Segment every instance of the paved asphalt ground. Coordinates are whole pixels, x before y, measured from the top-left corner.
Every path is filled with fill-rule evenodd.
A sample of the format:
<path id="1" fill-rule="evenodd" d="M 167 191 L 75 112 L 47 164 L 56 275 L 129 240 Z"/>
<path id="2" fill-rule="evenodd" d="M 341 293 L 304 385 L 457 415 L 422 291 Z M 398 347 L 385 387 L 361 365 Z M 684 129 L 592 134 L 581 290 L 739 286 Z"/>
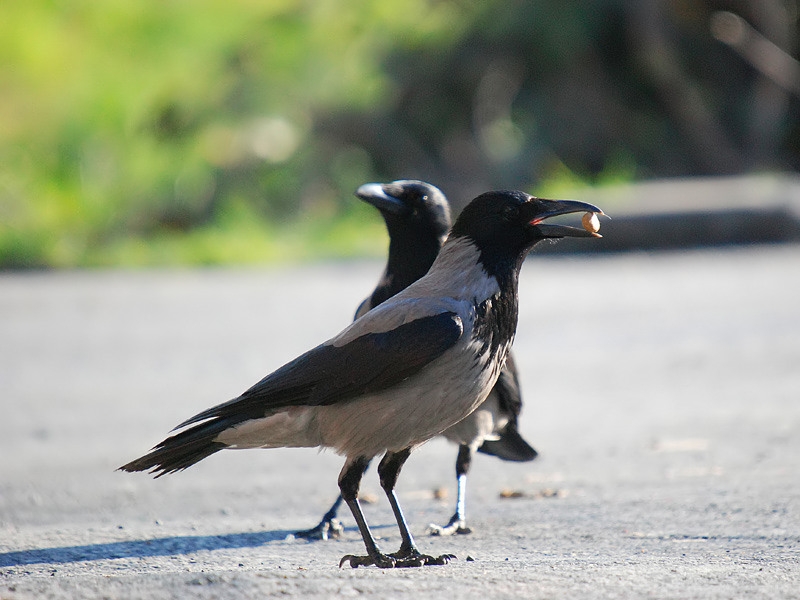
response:
<path id="1" fill-rule="evenodd" d="M 447 566 L 393 571 L 337 568 L 340 556 L 364 550 L 350 514 L 342 514 L 347 529 L 342 540 L 314 543 L 286 538 L 293 530 L 312 526 L 335 496 L 340 457 L 311 450 L 225 451 L 180 474 L 159 479 L 114 471 L 118 466 L 143 453 L 185 417 L 236 395 L 265 374 L 344 327 L 382 269 L 376 261 L 255 270 L 11 273 L 0 277 L 0 598 L 416 598 L 800 598 L 800 246 L 789 244 L 681 252 L 559 257 L 532 255 L 521 277 L 521 314 L 515 349 L 526 401 L 520 428 L 541 454 L 534 463 L 512 464 L 481 455 L 474 462 L 467 507 L 474 534 L 447 539 L 425 536 L 427 523 L 446 521 L 453 509 L 455 447 L 436 439 L 413 454 L 400 478 L 399 495 L 421 548 L 432 553 L 453 552 L 459 559 Z M 365 510 L 385 550 L 396 550 L 398 535 L 373 469 L 364 480 L 363 492 L 379 499 Z M 433 496 L 437 487 L 450 491 L 444 501 Z"/>

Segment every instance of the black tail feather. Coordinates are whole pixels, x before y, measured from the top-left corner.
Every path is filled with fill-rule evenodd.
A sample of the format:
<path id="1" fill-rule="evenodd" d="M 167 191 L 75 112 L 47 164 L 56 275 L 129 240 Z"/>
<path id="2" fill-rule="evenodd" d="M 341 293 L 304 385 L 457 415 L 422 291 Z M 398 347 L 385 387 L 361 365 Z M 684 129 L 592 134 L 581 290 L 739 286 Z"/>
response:
<path id="1" fill-rule="evenodd" d="M 485 440 L 478 449 L 479 452 L 495 456 L 505 461 L 525 462 L 530 461 L 536 458 L 538 454 L 536 450 L 532 447 L 523 439 L 514 423 L 510 422 L 502 432 L 498 440 Z"/>
<path id="2" fill-rule="evenodd" d="M 231 425 L 227 420 L 215 420 L 200 424 L 192 428 L 169 437 L 157 445 L 147 454 L 122 466 L 118 470 L 130 472 L 145 471 L 152 473 L 157 477 L 182 470 L 225 448 L 226 444 L 213 441 L 219 433 Z"/>

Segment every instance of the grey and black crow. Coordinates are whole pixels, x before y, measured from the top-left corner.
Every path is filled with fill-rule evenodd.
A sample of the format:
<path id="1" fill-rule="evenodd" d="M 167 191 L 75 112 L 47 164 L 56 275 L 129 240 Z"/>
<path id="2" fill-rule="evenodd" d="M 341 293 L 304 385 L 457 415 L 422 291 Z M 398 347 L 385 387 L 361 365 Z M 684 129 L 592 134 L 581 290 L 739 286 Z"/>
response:
<path id="1" fill-rule="evenodd" d="M 583 229 L 544 221 L 550 217 L 575 212 L 603 213 L 599 208 L 582 202 L 538 199 L 520 191 L 485 192 L 464 207 L 428 274 L 349 325 L 342 332 L 271 373 L 238 397 L 200 413 L 178 425 L 175 432 L 147 454 L 119 468 L 126 471 L 148 471 L 159 476 L 184 469 L 225 448 L 329 447 L 346 458 L 338 479 L 341 494 L 354 516 L 366 548 L 367 556 L 345 555 L 339 563 L 353 566 L 374 565 L 383 568 L 446 564 L 453 555 L 430 556 L 421 553 L 416 547 L 393 489 L 402 467 L 413 449 L 464 419 L 485 400 L 499 376 L 516 331 L 518 311 L 518 276 L 525 256 L 536 243 L 547 238 L 600 236 Z M 372 457 L 383 455 L 378 467 L 380 482 L 392 507 L 402 540 L 398 551 L 387 555 L 380 550 L 366 522 L 358 498 L 359 483 Z"/>
<path id="2" fill-rule="evenodd" d="M 357 197 L 375 206 L 384 218 L 390 240 L 387 264 L 381 279 L 372 294 L 362 302 L 355 314 L 356 319 L 426 274 L 437 256 L 451 226 L 450 207 L 445 195 L 436 187 L 420 180 L 399 180 L 389 183 L 371 183 L 363 185 L 356 191 Z M 455 512 L 445 527 L 432 524 L 428 527 L 433 535 L 446 535 L 471 532 L 465 521 L 466 479 L 475 450 L 513 461 L 531 461 L 538 454 L 518 433 L 518 417 L 522 406 L 517 372 L 510 352 L 506 363 L 492 391 L 483 404 L 462 421 L 442 433 L 445 438 L 459 446 L 456 462 L 457 494 Z M 294 533 L 298 537 L 323 540 L 340 535 L 343 529 L 336 516 L 344 498 L 340 495 L 315 527 Z"/>

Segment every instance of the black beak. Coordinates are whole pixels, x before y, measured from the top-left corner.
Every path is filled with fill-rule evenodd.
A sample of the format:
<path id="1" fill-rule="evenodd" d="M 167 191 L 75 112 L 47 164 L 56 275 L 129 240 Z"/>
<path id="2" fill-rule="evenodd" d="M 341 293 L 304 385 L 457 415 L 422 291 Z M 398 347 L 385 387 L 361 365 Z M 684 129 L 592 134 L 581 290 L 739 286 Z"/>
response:
<path id="1" fill-rule="evenodd" d="M 372 205 L 382 212 L 395 215 L 401 215 L 409 212 L 409 207 L 401 200 L 386 193 L 382 184 L 376 183 L 369 183 L 361 185 L 354 194 L 359 198 Z"/>
<path id="2" fill-rule="evenodd" d="M 525 205 L 530 205 L 531 216 L 528 224 L 544 238 L 581 237 L 603 237 L 598 233 L 581 228 L 557 224 L 546 224 L 542 222 L 546 219 L 561 215 L 579 212 L 592 213 L 604 215 L 602 209 L 587 203 L 570 200 L 552 200 L 533 198 Z"/>

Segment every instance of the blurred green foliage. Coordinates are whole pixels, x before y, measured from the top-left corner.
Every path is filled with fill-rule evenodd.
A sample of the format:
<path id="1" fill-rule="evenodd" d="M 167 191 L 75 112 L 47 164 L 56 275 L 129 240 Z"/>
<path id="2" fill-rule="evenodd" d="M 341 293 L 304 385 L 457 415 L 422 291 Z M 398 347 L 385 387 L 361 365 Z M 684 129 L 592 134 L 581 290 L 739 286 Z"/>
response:
<path id="1" fill-rule="evenodd" d="M 352 198 L 352 190 L 365 181 L 417 176 L 439 185 L 459 202 L 492 186 L 558 191 L 609 179 L 734 170 L 743 166 L 733 159 L 721 167 L 684 163 L 681 130 L 640 67 L 623 76 L 638 59 L 624 49 L 631 3 L 595 0 L 589 2 L 413 0 L 110 0 L 5 0 L 0 21 L 0 267 L 79 266 L 236 263 L 382 253 L 386 236 L 375 212 Z M 727 61 L 736 63 L 736 57 L 694 26 L 708 16 L 709 2 L 689 8 L 674 1 L 662 17 L 678 25 L 679 38 L 693 32 Z M 714 75 L 690 73 L 712 105 L 735 111 L 740 106 L 725 97 L 727 84 L 715 85 Z M 653 159 L 672 141 L 676 164 Z M 727 117 L 738 133 L 746 118 Z M 739 64 L 738 80 L 755 77 Z"/>
<path id="2" fill-rule="evenodd" d="M 379 102 L 387 87 L 379 68 L 388 40 L 405 35 L 409 44 L 422 43 L 452 18 L 431 7 L 423 31 L 371 2 L 225 1 L 73 1 L 21 0 L 4 3 L 0 29 L 0 263 L 8 266 L 240 261 L 285 256 L 285 240 L 313 230 L 305 220 L 330 221 L 338 211 L 340 190 L 325 186 L 310 188 L 301 184 L 314 155 L 324 150 L 309 141 L 311 114 L 341 106 L 369 106 Z M 346 148 L 331 163 L 333 182 L 351 190 L 371 175 L 367 157 Z M 279 225 L 287 216 L 302 215 L 304 223 Z"/>

